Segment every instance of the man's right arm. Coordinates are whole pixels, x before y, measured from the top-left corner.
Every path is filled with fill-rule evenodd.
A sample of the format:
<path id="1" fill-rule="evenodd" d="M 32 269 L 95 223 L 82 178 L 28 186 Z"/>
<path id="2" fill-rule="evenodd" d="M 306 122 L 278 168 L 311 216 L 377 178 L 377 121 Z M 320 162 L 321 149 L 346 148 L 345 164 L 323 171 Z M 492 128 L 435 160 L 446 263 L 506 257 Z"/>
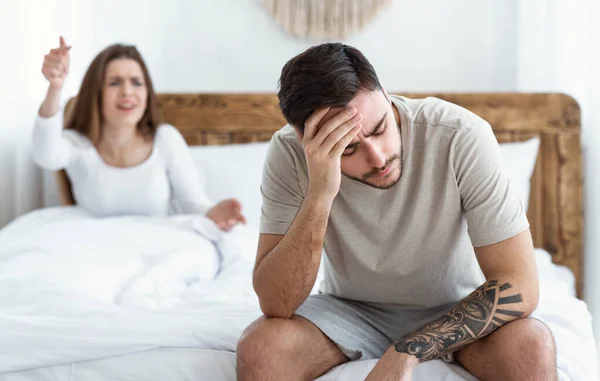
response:
<path id="1" fill-rule="evenodd" d="M 307 120 L 306 127 L 303 136 L 299 136 L 302 140 L 308 166 L 309 178 L 308 191 L 295 217 L 285 235 L 269 234 L 261 234 L 259 239 L 256 263 L 253 278 L 253 286 L 259 298 L 261 309 L 267 317 L 290 318 L 296 310 L 308 297 L 317 277 L 329 215 L 333 201 L 338 192 L 341 179 L 341 154 L 359 131 L 361 116 L 354 110 L 339 113 L 329 119 L 318 130 L 317 127 L 329 110 L 325 109 L 317 112 Z"/>
<path id="2" fill-rule="evenodd" d="M 259 239 L 257 260 L 253 280 L 255 290 L 259 298 L 262 311 L 268 317 L 290 318 L 297 308 L 308 296 L 316 280 L 320 262 L 327 223 L 331 206 L 330 202 L 315 197 L 311 198 L 306 197 L 298 213 L 286 235 L 279 235 L 261 234 Z"/>

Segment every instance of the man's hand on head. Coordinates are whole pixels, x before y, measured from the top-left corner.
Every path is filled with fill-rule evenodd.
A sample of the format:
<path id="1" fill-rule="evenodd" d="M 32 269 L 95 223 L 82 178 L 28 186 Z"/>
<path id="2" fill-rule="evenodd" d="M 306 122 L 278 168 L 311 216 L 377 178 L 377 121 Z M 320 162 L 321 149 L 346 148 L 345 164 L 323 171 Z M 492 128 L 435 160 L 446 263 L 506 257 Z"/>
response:
<path id="1" fill-rule="evenodd" d="M 309 187 L 308 196 L 320 198 L 327 202 L 332 202 L 339 191 L 341 180 L 341 157 L 346 147 L 360 131 L 362 116 L 354 107 L 340 109 L 337 113 L 330 108 L 325 108 L 315 111 L 307 120 L 302 134 L 297 131 L 298 136 L 302 143 L 308 165 L 309 181 Z"/>

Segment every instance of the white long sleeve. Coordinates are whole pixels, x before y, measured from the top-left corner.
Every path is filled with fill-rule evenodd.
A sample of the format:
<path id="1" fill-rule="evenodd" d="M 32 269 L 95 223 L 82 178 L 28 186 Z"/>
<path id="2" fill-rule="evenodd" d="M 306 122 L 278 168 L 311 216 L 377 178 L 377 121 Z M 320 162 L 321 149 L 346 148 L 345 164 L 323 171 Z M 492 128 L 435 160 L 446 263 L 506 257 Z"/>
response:
<path id="1" fill-rule="evenodd" d="M 32 136 L 32 143 L 31 152 L 33 160 L 41 167 L 50 170 L 55 170 L 62 169 L 68 166 L 75 156 L 77 150 L 74 146 L 84 143 L 80 137 L 73 131 L 63 130 L 63 109 L 61 108 L 55 115 L 45 118 L 38 115 L 35 120 Z"/>
<path id="2" fill-rule="evenodd" d="M 193 213 L 204 214 L 211 208 L 213 204 L 206 194 L 198 179 L 198 175 L 187 145 L 183 137 L 175 127 L 168 125 L 164 125 L 158 130 L 156 139 L 161 156 L 165 160 L 167 171 L 173 194 L 173 198 L 182 213 L 189 214 Z"/>
<path id="3" fill-rule="evenodd" d="M 76 204 L 99 216 L 143 215 L 148 216 L 164 216 L 175 213 L 196 214 L 206 214 L 213 204 L 208 198 L 198 179 L 198 175 L 187 145 L 178 130 L 170 125 L 160 125 L 157 130 L 151 155 L 143 162 L 132 167 L 120 168 L 109 165 L 104 161 L 88 138 L 75 131 L 63 129 L 63 110 L 49 118 L 36 117 L 32 140 L 32 158 L 40 167 L 50 170 L 65 169 L 70 180 Z"/>

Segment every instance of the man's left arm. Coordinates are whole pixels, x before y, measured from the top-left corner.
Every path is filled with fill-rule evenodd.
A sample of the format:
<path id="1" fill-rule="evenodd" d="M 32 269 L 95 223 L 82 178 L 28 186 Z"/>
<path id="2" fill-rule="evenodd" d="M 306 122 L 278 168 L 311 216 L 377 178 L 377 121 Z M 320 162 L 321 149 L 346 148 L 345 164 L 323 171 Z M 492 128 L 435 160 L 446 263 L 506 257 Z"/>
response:
<path id="1" fill-rule="evenodd" d="M 502 326 L 514 320 L 526 317 L 534 311 L 537 306 L 539 293 L 537 271 L 530 232 L 527 230 L 515 236 L 495 244 L 475 249 L 477 259 L 487 281 L 464 299 L 453 309 L 439 319 L 425 326 L 411 334 L 394 342 L 393 346 L 396 352 L 413 356 L 420 362 L 436 359 L 448 353 L 454 352 L 490 334 Z"/>
<path id="2" fill-rule="evenodd" d="M 438 358 L 461 349 L 470 344 L 485 337 L 509 322 L 526 317 L 536 309 L 539 295 L 539 286 L 532 239 L 524 208 L 512 188 L 497 141 L 489 124 L 476 116 L 471 116 L 469 122 L 469 127 L 458 130 L 452 139 L 450 159 L 461 199 L 462 208 L 467 221 L 468 231 L 478 263 L 487 281 L 460 302 L 448 313 L 408 335 L 395 341 L 375 367 L 367 379 L 368 381 L 395 380 L 410 380 L 411 370 L 416 364 Z"/>
<path id="3" fill-rule="evenodd" d="M 488 335 L 509 322 L 526 317 L 534 311 L 537 306 L 539 293 L 537 271 L 530 232 L 527 230 L 502 242 L 483 247 L 475 248 L 477 259 L 487 281 L 461 301 L 448 313 L 403 338 L 398 339 L 384 355 L 366 380 L 410 380 L 410 375 L 414 366 L 419 363 L 439 358 L 449 353 L 455 352 L 472 343 Z"/>

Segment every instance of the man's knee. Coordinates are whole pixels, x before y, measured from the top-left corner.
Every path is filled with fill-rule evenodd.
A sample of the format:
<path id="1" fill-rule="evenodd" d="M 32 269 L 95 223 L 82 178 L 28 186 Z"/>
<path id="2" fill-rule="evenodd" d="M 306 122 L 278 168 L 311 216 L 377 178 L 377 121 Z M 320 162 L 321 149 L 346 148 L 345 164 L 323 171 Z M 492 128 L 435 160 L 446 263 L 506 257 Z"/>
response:
<path id="1" fill-rule="evenodd" d="M 528 363 L 546 367 L 555 372 L 556 368 L 556 348 L 553 336 L 550 330 L 545 324 L 538 320 L 533 318 L 527 318 L 518 320 L 511 323 L 515 325 L 515 342 L 518 346 L 514 352 L 517 359 L 527 359 Z"/>
<path id="2" fill-rule="evenodd" d="M 525 379 L 530 380 L 556 380 L 556 350 L 553 337 L 548 327 L 537 319 L 528 318 L 514 321 L 502 327 L 487 337 L 470 345 L 463 350 L 457 353 L 456 358 L 462 365 L 481 380 Z"/>
<path id="3" fill-rule="evenodd" d="M 501 338 L 502 342 L 498 345 L 499 353 L 496 354 L 502 358 L 501 367 L 512 368 L 524 379 L 539 380 L 555 380 L 556 370 L 556 349 L 553 336 L 549 328 L 539 320 L 531 318 L 527 318 L 514 321 L 503 327 L 505 331 Z"/>
<path id="4" fill-rule="evenodd" d="M 262 317 L 251 324 L 242 334 L 237 347 L 237 358 L 238 368 L 257 367 L 268 366 L 270 362 L 274 361 L 275 356 L 280 359 L 285 357 L 286 353 L 293 353 L 293 347 L 292 339 L 288 333 L 292 331 L 289 326 L 293 322 L 287 319 L 269 318 Z"/>

